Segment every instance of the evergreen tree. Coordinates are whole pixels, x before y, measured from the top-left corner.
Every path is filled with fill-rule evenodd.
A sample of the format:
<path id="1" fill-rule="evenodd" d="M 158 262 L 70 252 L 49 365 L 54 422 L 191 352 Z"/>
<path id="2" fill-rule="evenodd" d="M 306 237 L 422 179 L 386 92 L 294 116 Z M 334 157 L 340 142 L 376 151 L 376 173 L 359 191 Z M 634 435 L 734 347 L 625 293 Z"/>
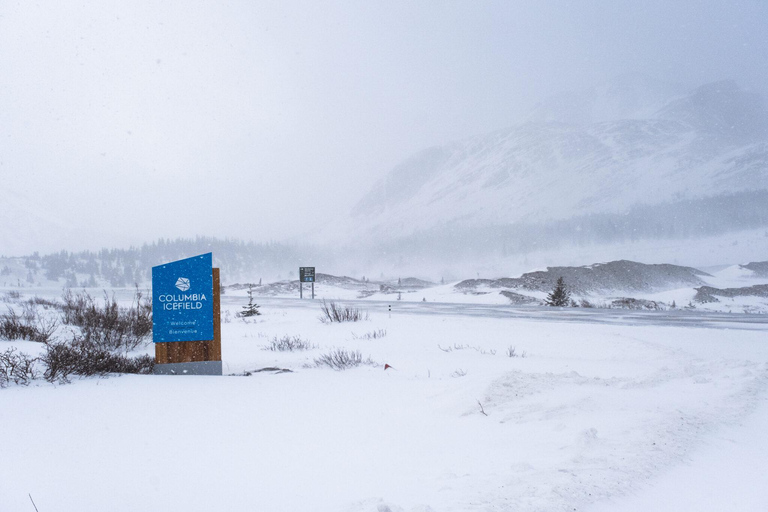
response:
<path id="1" fill-rule="evenodd" d="M 570 302 L 570 292 L 568 291 L 563 278 L 559 277 L 553 290 L 548 295 L 544 303 L 549 306 L 562 307 L 568 306 Z"/>
<path id="2" fill-rule="evenodd" d="M 66 281 L 65 286 L 67 288 L 76 288 L 78 285 L 77 278 L 76 274 L 72 271 L 71 270 L 66 272 L 64 276 Z"/>
<path id="3" fill-rule="evenodd" d="M 253 303 L 253 285 L 249 285 L 248 293 L 249 301 L 248 305 L 243 306 L 243 310 L 240 314 L 241 317 L 246 317 L 262 315 L 259 310 L 259 305 Z"/>

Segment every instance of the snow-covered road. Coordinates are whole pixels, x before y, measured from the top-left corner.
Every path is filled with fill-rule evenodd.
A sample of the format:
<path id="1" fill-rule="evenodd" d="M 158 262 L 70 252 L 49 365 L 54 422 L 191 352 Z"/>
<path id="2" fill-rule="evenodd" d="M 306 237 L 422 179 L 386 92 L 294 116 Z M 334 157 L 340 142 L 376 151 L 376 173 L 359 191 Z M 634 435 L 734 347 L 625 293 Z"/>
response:
<path id="1" fill-rule="evenodd" d="M 550 322 L 568 322 L 625 325 L 647 325 L 714 328 L 725 329 L 768 330 L 768 315 L 735 313 L 722 313 L 690 309 L 680 309 L 673 311 L 652 311 L 621 309 L 575 308 L 557 308 L 541 306 L 513 306 L 489 304 L 472 304 L 441 302 L 388 301 L 345 299 L 338 302 L 376 313 L 458 316 L 464 316 L 486 318 L 504 318 Z M 254 300 L 264 308 L 290 309 L 295 308 L 319 310 L 322 301 L 318 300 L 278 297 L 258 297 Z M 222 296 L 222 303 L 231 306 L 242 306 L 248 301 L 240 296 L 226 296 Z"/>

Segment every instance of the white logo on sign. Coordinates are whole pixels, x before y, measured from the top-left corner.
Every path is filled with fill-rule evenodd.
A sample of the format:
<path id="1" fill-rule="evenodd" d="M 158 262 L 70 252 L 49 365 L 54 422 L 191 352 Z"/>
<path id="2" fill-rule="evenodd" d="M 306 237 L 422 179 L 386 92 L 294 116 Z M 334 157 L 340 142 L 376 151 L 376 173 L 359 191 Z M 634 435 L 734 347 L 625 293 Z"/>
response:
<path id="1" fill-rule="evenodd" d="M 179 277 L 176 282 L 175 285 L 181 292 L 186 291 L 190 289 L 190 282 L 188 278 Z"/>

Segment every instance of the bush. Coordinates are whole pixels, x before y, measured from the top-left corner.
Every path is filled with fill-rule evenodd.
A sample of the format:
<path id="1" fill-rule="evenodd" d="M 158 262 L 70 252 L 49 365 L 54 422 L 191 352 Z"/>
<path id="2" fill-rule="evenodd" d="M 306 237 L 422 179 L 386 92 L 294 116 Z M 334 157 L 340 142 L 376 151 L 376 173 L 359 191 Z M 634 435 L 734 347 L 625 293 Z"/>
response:
<path id="1" fill-rule="evenodd" d="M 315 359 L 314 362 L 316 367 L 321 367 L 325 366 L 338 371 L 362 365 L 376 365 L 376 363 L 369 358 L 364 360 L 360 351 L 348 351 L 344 349 L 336 349 Z"/>
<path id="2" fill-rule="evenodd" d="M 485 355 L 496 355 L 496 350 L 494 349 L 487 350 L 482 348 L 478 346 L 467 345 L 463 344 L 455 344 L 452 346 L 448 345 L 445 349 L 438 343 L 438 348 L 442 351 L 448 353 L 452 352 L 455 350 L 465 350 L 469 349 L 474 350 L 479 353 Z"/>
<path id="3" fill-rule="evenodd" d="M 54 300 L 45 299 L 38 296 L 35 296 L 27 300 L 27 303 L 33 306 L 41 306 L 45 309 L 53 308 L 54 309 L 61 309 L 61 304 Z"/>
<path id="4" fill-rule="evenodd" d="M 36 299 L 22 304 L 24 313 L 20 314 L 10 308 L 8 314 L 0 315 L 0 335 L 9 339 L 26 339 L 46 343 L 46 352 L 38 358 L 31 358 L 12 349 L 0 354 L 0 385 L 4 386 L 11 382 L 26 384 L 38 377 L 37 363 L 44 367 L 43 377 L 50 382 L 68 382 L 71 375 L 85 376 L 104 375 L 111 373 L 152 373 L 155 359 L 147 355 L 132 357 L 117 352 L 132 350 L 142 343 L 152 330 L 152 311 L 150 299 L 145 297 L 137 288 L 132 305 L 128 307 L 119 307 L 114 295 L 110 298 L 105 291 L 104 303 L 100 304 L 86 292 L 74 294 L 68 290 L 64 293 L 62 304 Z M 60 308 L 64 324 L 77 326 L 81 330 L 68 342 L 58 342 L 51 339 L 58 325 L 58 319 L 38 314 L 37 305 Z"/>
<path id="5" fill-rule="evenodd" d="M 21 339 L 43 343 L 47 343 L 58 327 L 58 320 L 45 315 L 40 315 L 35 307 L 29 304 L 22 304 L 22 314 L 17 313 L 13 308 L 8 307 L 8 313 L 0 315 L 0 337 L 4 338 L 8 340 Z"/>
<path id="6" fill-rule="evenodd" d="M 85 291 L 75 294 L 68 290 L 63 294 L 63 323 L 80 327 L 84 338 L 98 347 L 109 350 L 121 350 L 130 351 L 142 344 L 152 331 L 152 306 L 150 297 L 144 297 L 137 287 L 131 307 L 119 307 L 114 295 L 110 296 L 104 291 L 104 303 L 100 304 L 89 294 Z"/>
<path id="7" fill-rule="evenodd" d="M 21 385 L 27 385 L 39 376 L 36 366 L 38 358 L 32 358 L 27 354 L 19 352 L 14 348 L 10 348 L 4 352 L 0 352 L 0 388 L 6 387 L 11 382 Z"/>
<path id="8" fill-rule="evenodd" d="M 5 302 L 12 301 L 16 301 L 20 299 L 21 295 L 19 291 L 18 291 L 13 290 L 6 293 L 3 298 Z"/>
<path id="9" fill-rule="evenodd" d="M 614 309 L 646 310 L 663 310 L 662 303 L 651 300 L 639 299 L 625 297 L 621 297 L 613 300 L 608 306 L 609 308 Z"/>
<path id="10" fill-rule="evenodd" d="M 97 344 L 91 339 L 76 336 L 70 343 L 48 343 L 46 352 L 40 358 L 46 368 L 44 374 L 45 379 L 51 382 L 68 382 L 71 375 L 85 376 L 104 375 L 111 373 L 151 374 L 154 366 L 154 360 L 151 356 L 145 355 L 130 357 L 123 354 L 117 354 Z"/>
<path id="11" fill-rule="evenodd" d="M 385 329 L 377 329 L 379 330 L 372 331 L 359 336 L 352 332 L 352 338 L 358 340 L 356 339 L 366 340 L 377 339 L 385 337 L 387 333 Z"/>
<path id="12" fill-rule="evenodd" d="M 325 323 L 342 322 L 354 322 L 362 320 L 368 320 L 368 313 L 360 309 L 342 305 L 332 301 L 328 303 L 323 299 L 321 309 L 322 313 L 320 317 L 321 322 Z"/>
<path id="13" fill-rule="evenodd" d="M 265 345 L 262 349 L 266 350 L 277 351 L 283 352 L 288 351 L 290 352 L 308 350 L 315 348 L 310 342 L 297 336 L 292 336 L 286 335 L 281 338 L 274 337 L 271 341 L 269 345 Z"/>
<path id="14" fill-rule="evenodd" d="M 0 353 L 0 388 L 5 387 L 12 382 L 21 385 L 27 385 L 40 376 L 39 363 L 43 366 L 43 377 L 50 382 L 69 383 L 71 375 L 86 376 L 101 376 L 113 373 L 151 374 L 154 366 L 154 358 L 147 355 L 132 357 L 114 353 L 95 345 L 85 338 L 75 337 L 70 343 L 48 343 L 44 354 L 38 358 L 33 358 L 12 348 Z"/>

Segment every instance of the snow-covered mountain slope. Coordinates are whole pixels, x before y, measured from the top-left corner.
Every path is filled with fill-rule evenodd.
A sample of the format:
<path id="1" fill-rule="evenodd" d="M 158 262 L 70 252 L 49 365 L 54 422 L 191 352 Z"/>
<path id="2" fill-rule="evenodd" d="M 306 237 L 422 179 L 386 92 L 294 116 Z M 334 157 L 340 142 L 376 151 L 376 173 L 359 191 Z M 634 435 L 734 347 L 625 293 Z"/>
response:
<path id="1" fill-rule="evenodd" d="M 74 230 L 59 220 L 54 212 L 49 211 L 46 206 L 34 200 L 19 194 L 8 187 L 1 187 L 0 192 L 0 240 L 0 256 L 18 256 L 26 253 L 28 247 L 32 245 L 39 248 L 41 252 L 59 250 L 64 247 L 67 240 L 74 234 Z"/>
<path id="2" fill-rule="evenodd" d="M 88 221 L 75 224 L 64 219 L 62 212 L 34 195 L 21 194 L 9 187 L 0 185 L 0 257 L 30 256 L 30 247 L 40 254 L 48 254 L 64 250 L 75 251 L 87 249 L 94 251 L 120 243 L 121 235 L 118 231 L 105 231 L 96 228 Z M 93 216 L 114 215 L 107 201 L 102 209 L 93 211 Z"/>
<path id="3" fill-rule="evenodd" d="M 739 194 L 768 191 L 768 115 L 760 98 L 738 88 L 732 81 L 705 85 L 682 97 L 676 97 L 647 119 L 624 119 L 580 125 L 551 122 L 530 122 L 497 132 L 424 150 L 397 166 L 365 195 L 352 211 L 348 230 L 359 237 L 398 238 L 436 230 L 465 230 L 492 226 L 537 225 L 592 215 L 617 215 L 636 207 L 682 205 L 681 216 L 686 216 L 686 204 L 707 214 L 714 206 L 699 202 L 724 197 L 724 202 L 716 201 L 718 223 L 746 204 Z M 731 223 L 745 228 L 736 217 Z M 762 199 L 749 196 L 760 205 Z"/>
<path id="4" fill-rule="evenodd" d="M 687 92 L 686 88 L 679 84 L 662 81 L 637 73 L 632 73 L 619 76 L 610 81 L 588 89 L 562 92 L 545 99 L 534 107 L 527 120 L 535 122 L 558 122 L 584 125 L 621 119 L 646 119 L 654 117 L 655 113 L 674 100 L 684 97 Z"/>

